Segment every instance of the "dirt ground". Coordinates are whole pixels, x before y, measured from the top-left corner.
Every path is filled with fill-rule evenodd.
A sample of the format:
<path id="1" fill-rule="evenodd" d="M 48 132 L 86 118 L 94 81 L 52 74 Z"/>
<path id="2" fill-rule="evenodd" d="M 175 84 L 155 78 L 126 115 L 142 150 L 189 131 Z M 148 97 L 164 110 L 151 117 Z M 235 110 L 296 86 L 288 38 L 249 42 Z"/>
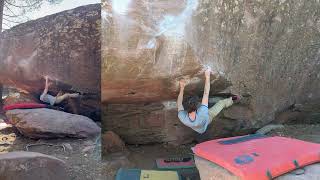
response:
<path id="1" fill-rule="evenodd" d="M 27 151 L 28 147 L 28 151 L 37 152 L 53 156 L 58 158 L 66 162 L 67 166 L 69 167 L 68 171 L 70 176 L 72 180 L 106 180 L 107 178 L 102 175 L 101 171 L 104 165 L 100 157 L 100 146 L 96 143 L 97 139 L 72 139 L 68 138 L 64 139 L 39 140 L 35 140 L 22 136 L 17 130 L 10 126 L 4 127 L 3 116 L 0 115 L 0 124 L 3 126 L 0 126 L 0 136 L 11 134 L 15 134 L 16 138 L 11 145 L 0 145 L 0 153 L 15 151 Z"/>
<path id="2" fill-rule="evenodd" d="M 25 137 L 18 133 L 13 127 L 7 126 L 3 127 L 3 116 L 0 115 L 0 136 L 14 133 L 16 137 L 12 145 L 0 145 L 0 153 L 15 151 L 27 151 L 26 146 L 33 144 L 39 144 L 46 143 L 54 146 L 44 145 L 28 146 L 28 151 L 38 152 L 56 157 L 66 162 L 69 168 L 68 171 L 72 180 L 113 180 L 117 170 L 121 167 L 148 169 L 156 169 L 155 162 L 155 158 L 175 157 L 188 156 L 192 155 L 191 147 L 196 144 L 191 144 L 175 147 L 164 144 L 158 144 L 138 146 L 134 145 L 127 145 L 128 152 L 114 155 L 106 160 L 100 161 L 100 152 L 99 141 L 97 145 L 97 139 L 63 139 L 41 140 L 33 140 Z M 316 143 L 320 143 L 320 124 L 296 124 L 292 125 L 285 125 L 285 128 L 271 131 L 268 135 L 275 135 L 295 138 Z M 181 172 L 186 180 L 199 180 L 200 178 L 196 169 Z"/>
<path id="3" fill-rule="evenodd" d="M 174 147 L 162 144 L 157 144 L 153 145 L 133 146 L 134 145 L 127 146 L 130 152 L 128 156 L 123 154 L 116 157 L 111 157 L 108 161 L 114 160 L 115 162 L 120 156 L 122 160 L 120 164 L 124 167 L 134 168 L 149 169 L 155 169 L 155 159 L 163 157 L 171 157 L 189 155 L 192 153 L 191 149 L 195 144 L 184 145 L 178 147 Z M 273 136 L 278 135 L 276 136 L 290 137 L 307 141 L 316 143 L 320 143 L 320 124 L 297 124 L 293 125 L 285 125 L 284 129 L 279 129 L 271 131 L 267 135 Z M 106 165 L 103 168 L 103 172 L 104 176 L 111 180 L 114 179 L 118 167 L 111 163 L 108 164 L 105 160 Z M 185 176 L 187 180 L 200 180 L 197 170 L 196 172 L 187 172 Z"/>

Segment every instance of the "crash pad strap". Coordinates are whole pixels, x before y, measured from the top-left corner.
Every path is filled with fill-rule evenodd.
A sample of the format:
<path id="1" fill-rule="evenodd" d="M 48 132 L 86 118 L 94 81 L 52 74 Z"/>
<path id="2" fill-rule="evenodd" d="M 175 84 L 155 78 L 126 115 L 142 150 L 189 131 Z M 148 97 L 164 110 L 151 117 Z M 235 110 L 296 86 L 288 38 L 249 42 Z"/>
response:
<path id="1" fill-rule="evenodd" d="M 224 140 L 218 141 L 219 144 L 228 145 L 240 143 L 256 139 L 266 138 L 269 137 L 261 134 L 251 134 L 249 135 L 248 135 L 232 139 L 226 140 Z"/>
<path id="2" fill-rule="evenodd" d="M 271 172 L 268 170 L 267 170 L 266 174 L 269 179 L 270 180 L 274 179 L 272 177 L 272 176 Z"/>

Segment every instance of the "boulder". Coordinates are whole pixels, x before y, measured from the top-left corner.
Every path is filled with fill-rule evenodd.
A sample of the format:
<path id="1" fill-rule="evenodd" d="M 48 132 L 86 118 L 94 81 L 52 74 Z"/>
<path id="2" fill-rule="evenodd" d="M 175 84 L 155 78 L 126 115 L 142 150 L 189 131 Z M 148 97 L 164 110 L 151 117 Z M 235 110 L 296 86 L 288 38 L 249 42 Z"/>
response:
<path id="1" fill-rule="evenodd" d="M 123 152 L 127 150 L 125 146 L 125 144 L 122 140 L 118 135 L 111 131 L 106 131 L 108 132 L 103 133 L 102 137 L 102 141 L 103 153 L 106 154 L 110 154 L 114 153 Z"/>
<path id="2" fill-rule="evenodd" d="M 66 180 L 70 179 L 67 173 L 67 167 L 64 161 L 61 160 L 54 157 L 34 152 L 27 152 L 19 151 L 17 152 L 11 152 L 3 154 L 0 154 L 0 179 L 3 180 L 55 180 L 60 179 Z"/>
<path id="3" fill-rule="evenodd" d="M 319 3 L 305 0 L 299 2 L 279 1 L 267 1 L 262 3 L 253 1 L 235 1 L 221 2 L 217 0 L 209 1 L 202 0 L 198 1 L 155 1 L 151 4 L 141 0 L 119 5 L 116 1 L 105 1 L 102 6 L 102 29 L 106 29 L 102 34 L 102 76 L 101 93 L 104 104 L 118 107 L 113 111 L 104 109 L 103 116 L 107 123 L 114 117 L 121 105 L 128 112 L 118 116 L 117 122 L 126 121 L 121 132 L 118 123 L 111 123 L 108 127 L 125 139 L 135 139 L 140 142 L 145 141 L 159 142 L 168 137 L 166 142 L 175 137 L 159 127 L 145 128 L 144 132 L 132 130 L 147 116 L 140 114 L 149 114 L 148 105 L 144 109 L 141 104 L 170 102 L 175 101 L 179 90 L 177 80 L 184 77 L 190 81 L 185 90 L 186 95 L 191 94 L 203 95 L 203 75 L 198 72 L 205 66 L 209 66 L 220 76 L 212 76 L 211 89 L 211 96 L 222 91 L 242 95 L 245 99 L 245 103 L 233 107 L 227 112 L 222 112 L 221 119 L 210 127 L 209 131 L 219 136 L 228 136 L 236 134 L 245 129 L 249 132 L 253 132 L 274 120 L 277 113 L 283 111 L 293 104 L 311 101 L 320 99 L 320 73 L 320 55 L 319 46 L 315 43 L 320 41 L 319 12 Z M 176 113 L 172 113 L 172 119 L 163 119 L 164 114 L 168 114 L 168 109 L 157 110 L 158 117 L 162 116 L 156 123 L 177 122 Z M 135 112 L 135 106 L 140 107 L 139 113 Z M 140 135 L 132 135 L 133 131 Z"/>
<path id="4" fill-rule="evenodd" d="M 39 109 L 19 109 L 7 111 L 6 114 L 11 124 L 17 128 L 21 134 L 31 138 L 60 138 L 64 137 L 81 138 L 94 137 L 100 134 L 100 127 L 98 127 L 96 123 L 87 117 L 83 116 L 44 108 Z"/>
<path id="5" fill-rule="evenodd" d="M 147 144 L 157 142 L 169 142 L 177 145 L 187 143 L 193 141 L 195 137 L 196 133 L 191 129 L 182 124 L 177 117 L 176 107 L 175 102 L 165 102 L 161 103 L 152 103 L 120 104 L 110 104 L 104 107 L 104 111 L 109 115 L 102 119 L 106 118 L 103 128 L 107 130 L 111 130 L 119 135 L 126 143 L 131 144 Z"/>
<path id="6" fill-rule="evenodd" d="M 195 162 L 200 175 L 201 180 L 240 180 L 240 178 L 236 176 L 232 173 L 226 169 L 220 166 L 205 159 L 195 156 Z M 319 163 L 315 164 L 304 167 L 305 173 L 300 175 L 296 175 L 295 171 L 290 172 L 275 178 L 273 179 L 278 180 L 315 180 L 320 178 L 319 169 L 320 171 L 320 164 Z"/>
<path id="7" fill-rule="evenodd" d="M 24 93 L 11 93 L 13 94 L 9 94 L 5 99 L 4 98 L 3 105 L 11 105 L 19 103 L 39 103 L 39 100 L 35 98 L 35 97 L 30 94 Z"/>
<path id="8" fill-rule="evenodd" d="M 85 95 L 77 102 L 78 106 L 79 114 L 90 116 L 92 114 L 96 117 L 100 117 L 95 114 L 100 112 L 100 66 L 101 57 L 100 48 L 100 37 L 101 9 L 100 4 L 92 4 L 65 11 L 21 24 L 3 32 L 0 35 L 0 83 L 27 91 L 34 94 L 37 99 L 43 91 L 45 83 L 44 76 L 48 75 L 51 82 L 53 82 L 49 90 L 51 94 L 56 95 L 60 89 L 65 92 L 78 92 Z"/>

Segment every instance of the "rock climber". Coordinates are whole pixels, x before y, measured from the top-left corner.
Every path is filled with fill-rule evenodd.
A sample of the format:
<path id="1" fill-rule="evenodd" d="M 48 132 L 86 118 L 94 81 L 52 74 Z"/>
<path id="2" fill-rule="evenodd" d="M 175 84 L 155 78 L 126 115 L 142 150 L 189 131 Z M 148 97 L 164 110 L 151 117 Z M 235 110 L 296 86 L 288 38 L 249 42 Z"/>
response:
<path id="1" fill-rule="evenodd" d="M 180 83 L 180 92 L 177 99 L 178 112 L 178 116 L 181 122 L 185 125 L 191 128 L 202 135 L 206 130 L 209 124 L 212 122 L 213 118 L 217 116 L 223 109 L 231 106 L 235 101 L 239 101 L 240 97 L 236 95 L 219 101 L 212 107 L 208 108 L 209 95 L 210 87 L 210 79 L 211 69 L 207 68 L 205 72 L 205 82 L 204 91 L 201 103 L 200 105 L 198 96 L 194 95 L 187 98 L 184 103 L 183 100 L 184 88 L 186 84 L 184 80 L 180 80 L 179 85 Z M 184 108 L 183 104 L 186 106 Z"/>
<path id="2" fill-rule="evenodd" d="M 60 92 L 56 95 L 58 96 L 53 96 L 49 94 L 48 93 L 49 87 L 51 83 L 49 83 L 49 79 L 48 76 L 45 76 L 45 88 L 41 96 L 40 95 L 40 100 L 43 102 L 48 103 L 53 106 L 53 105 L 58 104 L 59 104 L 63 101 L 69 98 L 75 98 L 79 97 L 79 93 L 67 93 L 63 94 Z"/>

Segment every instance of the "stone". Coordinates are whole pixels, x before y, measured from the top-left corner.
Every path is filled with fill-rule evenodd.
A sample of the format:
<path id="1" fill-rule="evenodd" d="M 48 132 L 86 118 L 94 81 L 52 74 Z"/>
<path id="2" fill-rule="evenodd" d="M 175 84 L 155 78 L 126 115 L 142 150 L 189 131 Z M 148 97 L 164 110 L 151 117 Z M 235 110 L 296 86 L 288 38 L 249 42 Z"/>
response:
<path id="1" fill-rule="evenodd" d="M 79 115 L 43 108 L 39 109 L 19 109 L 7 111 L 6 115 L 13 126 L 17 128 L 20 133 L 30 138 L 60 138 L 64 137 L 79 138 L 83 138 L 94 137 L 98 136 L 100 132 L 100 128 L 92 120 L 87 117 Z"/>
<path id="2" fill-rule="evenodd" d="M 278 124 L 271 124 L 267 125 L 260 129 L 256 131 L 256 134 L 261 134 L 265 135 L 273 130 L 283 129 L 285 128 L 284 125 Z"/>
<path id="3" fill-rule="evenodd" d="M 68 175 L 67 170 L 68 168 L 65 162 L 57 158 L 39 153 L 33 152 L 28 152 L 19 151 L 15 152 L 0 154 L 0 180 L 40 180 L 44 179 L 49 180 L 54 180 L 61 179 L 65 180 L 72 179 Z"/>
<path id="4" fill-rule="evenodd" d="M 196 156 L 195 157 L 195 162 L 200 175 L 201 180 L 240 180 L 240 178 L 236 176 L 232 173 L 226 169 L 214 163 L 200 157 Z M 295 174 L 295 171 L 292 171 L 275 178 L 273 179 L 278 180 L 315 180 L 320 178 L 320 173 L 319 175 L 320 168 L 320 164 L 318 163 L 316 164 L 309 165 L 305 167 L 304 168 L 305 170 L 304 174 L 298 175 Z"/>
<path id="5" fill-rule="evenodd" d="M 106 131 L 108 132 L 103 133 L 102 138 L 102 143 L 103 151 L 102 149 L 103 154 L 109 154 L 123 152 L 127 151 L 125 144 L 122 140 L 118 135 L 111 131 Z"/>
<path id="6" fill-rule="evenodd" d="M 73 150 L 73 148 L 70 143 L 62 143 L 62 144 L 67 150 L 72 152 Z"/>
<path id="7" fill-rule="evenodd" d="M 310 101 L 306 103 L 298 104 L 294 104 L 293 106 L 286 110 L 281 112 L 276 115 L 275 122 L 279 123 L 292 124 L 316 124 L 320 123 L 320 113 L 319 115 L 320 109 L 320 103 L 316 100 L 312 101 Z"/>
<path id="8" fill-rule="evenodd" d="M 163 108 L 150 115 L 149 106 L 144 104 L 170 102 L 176 101 L 179 89 L 177 81 L 183 77 L 190 82 L 186 87 L 185 92 L 186 96 L 190 94 L 202 95 L 204 75 L 200 73 L 204 66 L 209 66 L 220 76 L 212 75 L 210 96 L 223 92 L 238 94 L 245 97 L 245 102 L 224 111 L 211 126 L 208 132 L 213 133 L 212 137 L 225 137 L 237 134 L 252 133 L 274 120 L 278 112 L 283 111 L 292 105 L 320 99 L 319 82 L 320 62 L 320 54 L 319 47 L 314 43 L 320 41 L 318 20 L 320 4 L 306 0 L 299 2 L 267 1 L 263 3 L 259 3 L 252 1 L 230 1 L 222 3 L 218 0 L 208 1 L 188 1 L 180 0 L 173 2 L 167 1 L 155 1 L 151 4 L 144 1 L 135 1 L 121 6 L 115 1 L 107 1 L 102 4 L 102 29 L 106 29 L 102 34 L 102 76 L 101 93 L 103 105 L 117 107 L 107 110 L 103 108 L 103 118 L 106 125 L 111 121 L 117 121 L 121 125 L 111 122 L 107 129 L 113 130 L 127 141 L 137 143 L 169 141 L 176 138 L 174 133 L 170 135 L 167 130 L 174 127 L 173 124 L 179 124 L 176 117 L 177 111 L 172 109 L 172 119 L 165 119 L 163 114 L 168 114 L 168 110 Z M 123 105 L 124 115 L 115 115 Z M 188 138 L 190 133 L 187 129 L 181 137 Z M 141 123 L 145 118 L 149 119 L 144 123 L 142 128 Z M 138 126 L 140 131 L 133 129 Z M 135 106 L 139 107 L 138 111 Z"/>
<path id="9" fill-rule="evenodd" d="M 114 132 L 120 136 L 126 143 L 131 144 L 148 144 L 156 142 L 168 142 L 172 144 L 177 145 L 187 143 L 193 141 L 196 134 L 191 128 L 187 127 L 180 122 L 177 116 L 175 102 L 162 102 L 164 103 L 132 104 L 109 104 L 104 111 L 108 114 L 108 119 L 103 128 L 106 130 L 110 130 Z"/>
<path id="10" fill-rule="evenodd" d="M 38 99 L 43 90 L 45 83 L 44 76 L 48 75 L 52 84 L 49 90 L 51 94 L 55 95 L 61 90 L 64 92 L 78 92 L 83 94 L 76 106 L 80 114 L 99 119 L 100 117 L 100 81 L 101 53 L 100 38 L 101 8 L 100 4 L 92 4 L 65 11 L 21 24 L 3 32 L 0 35 L 0 84 L 21 89 L 33 94 Z"/>
<path id="11" fill-rule="evenodd" d="M 22 93 L 16 93 L 10 94 L 4 99 L 3 104 L 6 105 L 10 105 L 20 103 L 37 103 L 40 101 L 35 98 L 35 97 L 30 94 L 24 93 L 20 92 Z"/>

